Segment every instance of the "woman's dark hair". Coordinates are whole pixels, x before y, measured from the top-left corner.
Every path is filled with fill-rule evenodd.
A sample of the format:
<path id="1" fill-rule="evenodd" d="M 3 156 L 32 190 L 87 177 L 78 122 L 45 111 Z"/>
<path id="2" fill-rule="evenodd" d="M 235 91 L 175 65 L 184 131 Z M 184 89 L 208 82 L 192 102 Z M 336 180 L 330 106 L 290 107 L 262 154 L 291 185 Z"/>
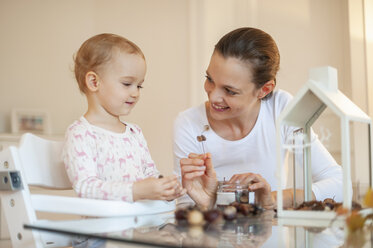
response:
<path id="1" fill-rule="evenodd" d="M 270 35 L 259 29 L 247 27 L 243 27 L 232 31 L 222 37 L 215 46 L 215 50 L 213 51 L 220 53 L 224 58 L 233 57 L 249 63 L 251 67 L 252 77 L 253 83 L 259 88 L 272 79 L 276 82 L 276 75 L 279 69 L 280 57 L 278 48 L 274 40 Z"/>

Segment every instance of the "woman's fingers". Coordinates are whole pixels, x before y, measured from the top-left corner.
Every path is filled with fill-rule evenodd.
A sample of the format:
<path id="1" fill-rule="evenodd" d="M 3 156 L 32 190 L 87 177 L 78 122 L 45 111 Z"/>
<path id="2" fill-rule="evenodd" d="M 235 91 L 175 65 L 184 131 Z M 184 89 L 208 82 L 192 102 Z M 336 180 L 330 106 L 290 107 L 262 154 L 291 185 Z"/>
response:
<path id="1" fill-rule="evenodd" d="M 188 156 L 189 159 L 196 159 L 196 158 L 200 159 L 204 159 L 206 155 L 204 154 L 202 154 L 190 153 Z"/>
<path id="2" fill-rule="evenodd" d="M 249 189 L 253 191 L 260 189 L 264 189 L 267 190 L 268 188 L 268 184 L 266 182 L 260 181 L 261 182 L 253 183 L 253 184 L 249 186 Z"/>
<path id="3" fill-rule="evenodd" d="M 205 171 L 206 169 L 206 167 L 204 166 L 197 166 L 191 165 L 187 165 L 183 167 L 182 170 L 183 173 L 188 173 L 198 171 Z"/>
<path id="4" fill-rule="evenodd" d="M 192 165 L 199 166 L 204 165 L 205 161 L 203 159 L 197 158 L 182 158 L 180 161 L 180 165 L 183 166 L 188 165 Z"/>
<path id="5" fill-rule="evenodd" d="M 210 153 L 206 153 L 204 157 L 205 157 L 204 162 L 204 163 L 206 167 L 206 174 L 211 177 L 216 177 L 216 173 L 213 166 L 212 162 L 211 155 Z"/>
<path id="6" fill-rule="evenodd" d="M 254 180 L 256 174 L 250 173 L 247 173 L 243 174 L 237 174 L 233 175 L 229 181 L 229 183 L 234 183 L 238 182 L 242 184 L 247 184 Z"/>
<path id="7" fill-rule="evenodd" d="M 205 171 L 195 171 L 197 172 L 193 172 L 185 173 L 183 177 L 186 179 L 192 179 L 196 177 L 200 177 L 200 176 L 204 175 Z"/>
<path id="8" fill-rule="evenodd" d="M 233 175 L 231 179 L 230 178 L 229 183 L 233 183 L 248 184 L 248 186 L 249 190 L 254 191 L 258 190 L 259 189 L 263 189 L 269 191 L 270 191 L 270 187 L 267 181 L 259 174 L 250 173 L 247 173 L 243 174 L 237 174 Z"/>

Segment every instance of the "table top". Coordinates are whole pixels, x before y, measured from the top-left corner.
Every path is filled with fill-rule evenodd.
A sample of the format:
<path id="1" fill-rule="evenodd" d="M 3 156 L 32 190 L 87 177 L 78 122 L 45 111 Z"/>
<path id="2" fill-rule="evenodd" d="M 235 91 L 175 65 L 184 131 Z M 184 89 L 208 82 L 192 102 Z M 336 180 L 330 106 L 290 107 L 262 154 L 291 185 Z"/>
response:
<path id="1" fill-rule="evenodd" d="M 241 216 L 232 221 L 222 221 L 201 226 L 191 226 L 184 223 L 177 223 L 173 212 L 151 215 L 114 218 L 95 218 L 66 221 L 38 221 L 34 223 L 25 225 L 25 228 L 31 228 L 42 232 L 47 231 L 70 235 L 73 239 L 88 242 L 99 238 L 106 242 L 143 244 L 158 247 L 329 247 L 339 247 L 343 246 L 358 247 L 371 247 L 373 237 L 371 228 L 366 228 L 361 232 L 357 232 L 352 235 L 348 233 L 343 221 L 336 221 L 311 219 L 305 220 L 276 218 L 274 211 L 265 211 L 257 216 Z"/>

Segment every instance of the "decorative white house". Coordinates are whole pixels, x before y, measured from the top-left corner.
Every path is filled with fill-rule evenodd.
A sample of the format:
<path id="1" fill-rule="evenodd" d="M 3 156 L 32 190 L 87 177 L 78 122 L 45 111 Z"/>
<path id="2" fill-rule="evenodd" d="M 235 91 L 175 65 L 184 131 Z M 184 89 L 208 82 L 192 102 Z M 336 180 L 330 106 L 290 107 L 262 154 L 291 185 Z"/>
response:
<path id="1" fill-rule="evenodd" d="M 283 156 L 283 151 L 285 144 L 282 144 L 281 137 L 281 127 L 284 125 L 295 127 L 302 132 L 303 144 L 311 144 L 311 127 L 320 115 L 327 107 L 340 118 L 341 136 L 341 153 L 343 172 L 343 207 L 351 209 L 352 197 L 351 166 L 350 131 L 350 122 L 357 122 L 365 123 L 369 129 L 369 181 L 371 187 L 373 178 L 372 169 L 372 156 L 373 152 L 371 143 L 373 132 L 371 118 L 358 107 L 338 89 L 337 74 L 337 69 L 330 67 L 322 67 L 310 70 L 309 80 L 294 97 L 280 115 L 276 122 L 277 148 L 277 161 L 279 178 L 279 190 L 285 183 L 285 176 L 283 172 L 285 168 L 285 164 Z M 277 212 L 279 217 L 315 218 L 324 219 L 334 218 L 335 214 L 333 211 L 316 211 L 289 210 L 283 209 L 283 198 L 282 191 L 278 190 L 277 197 L 278 207 Z M 304 198 L 306 202 L 312 200 L 312 187 L 311 149 L 310 145 L 303 145 L 301 149 L 303 157 L 303 180 Z M 296 185 L 294 183 L 294 195 Z M 295 173 L 292 174 L 295 178 Z"/>

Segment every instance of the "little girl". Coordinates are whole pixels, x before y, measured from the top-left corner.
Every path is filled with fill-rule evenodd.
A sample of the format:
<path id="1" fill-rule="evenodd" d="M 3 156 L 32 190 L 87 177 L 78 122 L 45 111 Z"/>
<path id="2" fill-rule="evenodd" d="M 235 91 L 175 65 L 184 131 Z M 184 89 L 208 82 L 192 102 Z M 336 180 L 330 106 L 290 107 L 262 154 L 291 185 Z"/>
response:
<path id="1" fill-rule="evenodd" d="M 128 115 L 138 101 L 146 72 L 146 65 L 145 58 L 139 47 L 130 41 L 120 36 L 112 34 L 101 34 L 93 37 L 84 42 L 77 53 L 75 59 L 75 76 L 81 92 L 86 96 L 88 104 L 87 112 L 78 120 L 73 123 L 68 129 L 65 136 L 65 144 L 63 152 L 63 157 L 67 173 L 74 189 L 80 197 L 111 200 L 118 200 L 131 202 L 144 199 L 161 200 L 172 200 L 185 194 L 185 190 L 180 185 L 175 175 L 162 178 L 157 170 L 149 152 L 146 141 L 141 130 L 137 125 L 121 121 L 119 116 Z"/>

